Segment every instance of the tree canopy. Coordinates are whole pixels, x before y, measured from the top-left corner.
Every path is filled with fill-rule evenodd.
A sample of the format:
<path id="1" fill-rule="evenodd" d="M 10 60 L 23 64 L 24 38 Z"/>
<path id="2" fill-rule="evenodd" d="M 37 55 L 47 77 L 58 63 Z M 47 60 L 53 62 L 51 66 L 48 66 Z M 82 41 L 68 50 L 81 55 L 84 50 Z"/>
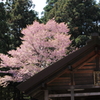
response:
<path id="1" fill-rule="evenodd" d="M 12 50 L 8 52 L 8 55 L 0 54 L 1 61 L 0 68 L 1 69 L 0 73 L 5 73 L 7 74 L 0 78 L 0 85 L 7 85 L 7 82 L 11 81 L 16 82 L 23 81 L 40 71 L 44 68 L 47 67 L 57 61 L 61 59 L 65 56 L 66 56 L 67 50 L 67 46 L 68 48 L 71 42 L 69 38 L 71 37 L 68 34 L 69 29 L 68 28 L 66 25 L 67 24 L 61 23 L 59 24 L 54 21 L 55 20 L 50 20 L 45 24 L 40 24 L 39 22 L 35 21 L 32 25 L 28 25 L 27 28 L 26 28 L 22 30 L 22 34 L 24 35 L 21 39 L 23 40 L 21 46 L 16 49 L 17 50 Z M 7 70 L 4 70 L 5 69 Z"/>
<path id="2" fill-rule="evenodd" d="M 94 32 L 98 32 L 99 30 L 99 23 L 98 25 L 100 18 L 100 9 L 98 5 L 95 0 L 57 0 L 57 1 L 54 5 L 52 9 L 51 8 L 49 12 L 48 13 L 48 17 L 47 15 L 48 19 L 46 20 L 53 18 L 58 22 L 58 23 L 63 22 L 67 23 L 69 28 L 70 28 L 69 34 L 71 34 L 71 39 L 73 40 L 72 44 L 77 47 L 79 47 L 85 45 L 86 41 L 87 40 L 88 40 L 90 35 Z M 51 1 L 53 0 L 48 0 Z M 46 14 L 46 11 L 45 12 Z"/>
<path id="3" fill-rule="evenodd" d="M 31 9 L 35 7 L 34 6 L 32 2 L 32 0 L 6 0 L 5 5 L 4 3 L 5 12 L 5 16 L 7 25 L 9 29 L 10 30 L 6 30 L 5 27 L 2 26 L 3 32 L 7 34 L 7 36 L 10 36 L 10 38 L 8 42 L 10 42 L 9 50 L 14 49 L 16 49 L 16 47 L 20 46 L 21 42 L 22 44 L 20 37 L 24 36 L 21 34 L 21 30 L 27 26 L 25 25 L 32 24 L 34 20 L 38 19 L 37 16 L 37 15 L 36 11 L 35 11 Z"/>
<path id="4" fill-rule="evenodd" d="M 44 8 L 44 12 L 43 13 L 42 11 L 43 15 L 41 19 L 42 22 L 45 23 L 51 18 L 48 18 L 48 16 L 50 12 L 50 10 L 52 10 L 55 4 L 58 0 L 47 0 L 46 3 L 47 4 Z"/>
<path id="5" fill-rule="evenodd" d="M 4 5 L 5 4 L 1 2 L 0 5 L 0 53 L 6 53 L 7 50 L 9 50 L 9 38 L 10 38 L 7 34 L 6 32 L 8 31 L 8 27 L 7 22 L 6 13 Z"/>

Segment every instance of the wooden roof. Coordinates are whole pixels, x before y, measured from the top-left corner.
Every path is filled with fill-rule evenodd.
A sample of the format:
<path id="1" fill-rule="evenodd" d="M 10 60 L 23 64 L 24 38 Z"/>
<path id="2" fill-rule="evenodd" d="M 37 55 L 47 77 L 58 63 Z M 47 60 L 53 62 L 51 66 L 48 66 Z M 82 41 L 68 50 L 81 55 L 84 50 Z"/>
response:
<path id="1" fill-rule="evenodd" d="M 76 84 L 76 86 L 77 88 L 77 85 L 86 84 L 93 84 L 93 79 L 92 75 L 93 71 L 98 70 L 99 70 L 99 66 L 100 58 L 99 60 L 100 54 L 100 38 L 97 34 L 93 34 L 91 40 L 88 41 L 86 46 L 85 46 L 62 59 L 50 66 L 46 68 L 32 77 L 26 81 L 17 86 L 18 89 L 23 92 L 30 96 L 37 93 L 37 92 L 41 91 L 42 88 L 46 87 L 52 89 L 58 86 L 60 88 L 59 86 L 65 86 L 69 87 L 69 85 Z M 70 78 L 70 72 L 71 74 L 74 70 L 75 76 L 74 75 L 75 79 L 73 82 L 73 79 Z M 90 81 L 85 81 L 88 80 Z M 75 80 L 75 84 L 74 82 Z M 88 74 L 85 74 L 86 73 Z"/>

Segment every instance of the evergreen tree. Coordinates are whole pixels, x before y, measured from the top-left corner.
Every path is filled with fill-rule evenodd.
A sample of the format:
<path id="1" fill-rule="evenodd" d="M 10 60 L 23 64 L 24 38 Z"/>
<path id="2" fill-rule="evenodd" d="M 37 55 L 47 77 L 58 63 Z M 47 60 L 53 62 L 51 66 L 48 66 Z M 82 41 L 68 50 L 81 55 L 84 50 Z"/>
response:
<path id="1" fill-rule="evenodd" d="M 61 23 L 59 22 L 66 22 L 67 24 L 68 20 L 68 16 L 67 11 L 69 9 L 66 9 L 67 4 L 66 6 L 67 0 L 58 0 L 55 4 L 53 8 L 49 11 L 48 15 L 48 19 L 52 19 L 53 17 L 57 22 Z"/>
<path id="2" fill-rule="evenodd" d="M 8 27 L 6 21 L 6 13 L 5 9 L 4 4 L 3 2 L 0 2 L 0 53 L 6 53 L 9 49 L 10 44 L 8 43 L 10 42 L 9 39 L 10 38 L 8 34 L 7 35 Z"/>
<path id="3" fill-rule="evenodd" d="M 73 9 L 69 9 L 68 12 L 69 22 L 70 32 L 69 32 L 72 36 L 71 35 L 71 39 L 73 39 L 73 45 L 76 45 L 78 47 L 82 46 L 86 44 L 86 42 L 91 34 L 91 33 L 96 32 L 98 32 L 98 23 L 100 15 L 100 10 L 96 4 L 95 0 L 75 0 L 77 2 L 72 1 L 74 0 L 70 0 L 68 2 L 67 8 L 71 7 Z M 75 5 L 74 7 L 70 5 Z"/>
<path id="4" fill-rule="evenodd" d="M 51 18 L 48 18 L 49 13 L 52 8 L 53 8 L 55 4 L 58 0 L 47 0 L 46 3 L 47 4 L 44 8 L 44 12 L 43 13 L 42 11 L 43 15 L 41 19 L 42 22 L 45 23 Z"/>
<path id="5" fill-rule="evenodd" d="M 31 0 L 7 0 L 6 5 L 6 10 L 9 17 L 8 16 L 7 23 L 8 21 L 10 31 L 7 33 L 11 34 L 12 40 L 12 48 L 14 49 L 20 45 L 21 44 L 21 40 L 20 37 L 22 37 L 21 30 L 27 26 L 25 25 L 32 24 L 35 19 L 37 19 L 37 14 L 33 9 L 32 11 L 32 7 L 35 5 L 33 5 Z"/>
<path id="6" fill-rule="evenodd" d="M 69 34 L 71 34 L 71 38 L 73 41 L 73 45 L 79 47 L 85 45 L 86 41 L 89 37 L 91 33 L 96 32 L 100 31 L 99 30 L 98 21 L 99 23 L 100 15 L 100 10 L 98 5 L 97 5 L 95 0 L 58 0 L 48 14 L 48 19 L 55 18 L 56 21 L 60 23 L 60 22 L 64 22 L 67 23 L 70 29 Z"/>

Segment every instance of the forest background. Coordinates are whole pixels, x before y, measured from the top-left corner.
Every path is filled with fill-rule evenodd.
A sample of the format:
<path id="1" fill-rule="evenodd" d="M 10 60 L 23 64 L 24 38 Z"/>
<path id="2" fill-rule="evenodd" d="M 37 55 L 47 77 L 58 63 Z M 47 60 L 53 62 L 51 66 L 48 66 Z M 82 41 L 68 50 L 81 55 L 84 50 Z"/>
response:
<path id="1" fill-rule="evenodd" d="M 6 0 L 6 2 L 0 2 L 0 82 L 2 95 L 0 97 L 1 100 L 5 100 L 6 96 L 4 96 L 5 90 L 7 93 L 7 89 L 11 86 L 16 86 L 16 81 L 19 85 L 19 83 L 30 77 L 42 69 L 59 60 L 63 57 L 77 48 L 78 49 L 86 45 L 86 41 L 91 38 L 91 33 L 92 33 L 96 32 L 100 34 L 100 3 L 95 0 L 47 0 L 46 3 L 46 7 L 45 5 L 44 10 L 42 13 L 41 18 L 38 17 L 38 13 L 34 9 L 35 5 L 33 4 L 31 0 Z M 11 89 L 11 96 L 10 99 L 6 99 L 6 100 L 10 100 L 11 98 L 15 99 L 18 94 L 14 95 L 13 97 L 12 93 L 15 89 Z M 29 48 L 33 48 L 33 47 L 37 47 L 38 49 L 34 48 L 34 49 L 26 49 Z M 59 45 L 57 41 L 59 41 L 61 45 Z M 47 51 L 46 55 L 43 51 Z M 21 73 L 23 69 L 25 73 Z M 30 73 L 31 69 L 35 69 Z M 26 70 L 27 67 L 30 70 Z M 25 59 L 20 59 L 22 58 L 27 58 Z M 20 79 L 22 81 L 17 81 Z M 5 88 L 1 86 L 6 86 Z M 42 45 L 37 45 L 37 44 L 41 44 Z M 46 59 L 48 56 L 48 60 Z M 41 30 L 41 35 L 40 33 Z M 30 35 L 33 34 L 32 36 Z M 28 59 L 31 58 L 30 60 Z M 9 86 L 8 84 L 9 81 Z M 8 93 L 7 96 L 9 95 Z"/>

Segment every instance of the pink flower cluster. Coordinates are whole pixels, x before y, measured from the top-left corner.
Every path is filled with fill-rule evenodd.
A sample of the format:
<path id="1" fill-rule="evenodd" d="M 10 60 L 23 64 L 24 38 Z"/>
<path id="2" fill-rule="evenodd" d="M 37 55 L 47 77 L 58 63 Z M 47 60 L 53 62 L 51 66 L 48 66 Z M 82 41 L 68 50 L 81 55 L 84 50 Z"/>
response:
<path id="1" fill-rule="evenodd" d="M 27 79 L 43 69 L 43 68 L 47 67 L 57 61 L 61 59 L 65 56 L 66 56 L 67 49 L 65 48 L 69 47 L 69 46 L 71 42 L 69 38 L 71 37 L 68 34 L 69 29 L 68 28 L 64 23 L 59 23 L 61 24 L 56 23 L 54 20 L 50 20 L 46 23 L 48 24 L 41 24 L 35 21 L 32 25 L 26 26 L 28 27 L 22 30 L 22 34 L 25 36 L 21 38 L 23 40 L 22 45 L 15 50 L 12 50 L 7 53 L 11 55 L 11 56 L 6 55 L 2 54 L 0 54 L 1 61 L 0 68 L 4 68 L 9 67 L 9 70 L 7 71 L 0 71 L 2 73 L 8 73 L 12 74 L 12 76 L 8 76 L 9 78 L 9 80 L 7 79 L 7 74 L 6 77 L 0 77 L 0 84 L 3 85 L 9 81 L 15 81 L 13 82 L 17 81 L 17 82 L 26 80 Z"/>

